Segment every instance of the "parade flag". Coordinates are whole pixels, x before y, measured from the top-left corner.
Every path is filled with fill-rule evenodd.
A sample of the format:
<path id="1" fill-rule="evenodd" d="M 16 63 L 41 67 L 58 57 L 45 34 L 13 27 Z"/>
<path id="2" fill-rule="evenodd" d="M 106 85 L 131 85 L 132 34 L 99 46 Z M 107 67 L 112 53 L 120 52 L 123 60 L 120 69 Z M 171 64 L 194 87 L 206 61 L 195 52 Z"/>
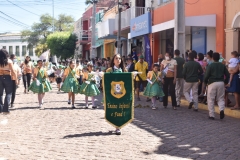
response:
<path id="1" fill-rule="evenodd" d="M 148 69 L 150 70 L 152 67 L 152 60 L 153 62 L 152 57 L 151 50 L 149 36 L 148 35 L 144 35 L 145 45 L 145 59 L 148 64 Z"/>
<path id="2" fill-rule="evenodd" d="M 132 73 L 104 73 L 103 78 L 103 88 L 104 100 L 105 118 L 110 124 L 117 128 L 120 128 L 126 125 L 131 122 L 134 118 L 134 85 L 133 81 L 134 77 Z"/>

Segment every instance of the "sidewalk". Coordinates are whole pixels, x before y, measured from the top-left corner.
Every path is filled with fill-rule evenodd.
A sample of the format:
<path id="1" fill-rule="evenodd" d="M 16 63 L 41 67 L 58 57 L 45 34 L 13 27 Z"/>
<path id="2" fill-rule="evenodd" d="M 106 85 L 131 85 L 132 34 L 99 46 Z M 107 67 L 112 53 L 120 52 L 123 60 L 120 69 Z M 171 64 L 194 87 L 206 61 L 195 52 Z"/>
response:
<path id="1" fill-rule="evenodd" d="M 229 105 L 231 107 L 227 107 L 226 107 L 224 111 L 225 115 L 235 118 L 236 118 L 240 119 L 240 110 L 232 110 L 229 108 L 232 107 L 233 106 L 235 102 L 234 97 L 234 95 L 230 94 L 229 93 L 229 98 L 232 103 Z M 188 107 L 189 103 L 184 97 L 181 100 L 181 107 Z M 208 112 L 208 106 L 202 103 L 199 103 L 198 106 L 198 108 L 202 110 L 207 110 Z M 139 107 L 151 107 L 151 102 L 150 102 L 145 105 L 143 105 L 141 101 L 140 103 L 142 104 Z M 219 114 L 220 110 L 219 112 L 219 108 L 216 104 L 215 107 L 215 112 Z M 140 92 L 140 96 L 141 95 L 143 100 L 146 101 L 143 95 L 143 92 Z M 135 103 L 135 108 L 136 106 L 138 107 L 139 103 L 137 100 Z M 171 102 L 171 98 L 169 95 L 169 99 L 168 97 L 169 102 Z M 162 105 L 161 103 L 160 106 Z"/>

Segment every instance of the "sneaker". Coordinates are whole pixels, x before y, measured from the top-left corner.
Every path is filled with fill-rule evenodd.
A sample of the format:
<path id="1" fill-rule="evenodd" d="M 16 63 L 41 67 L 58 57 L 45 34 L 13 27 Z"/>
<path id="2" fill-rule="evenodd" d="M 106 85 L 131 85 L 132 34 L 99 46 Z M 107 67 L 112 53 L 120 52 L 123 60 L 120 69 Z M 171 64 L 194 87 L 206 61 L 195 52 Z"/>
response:
<path id="1" fill-rule="evenodd" d="M 215 118 L 213 117 L 208 117 L 210 118 L 208 119 L 215 120 Z"/>
<path id="2" fill-rule="evenodd" d="M 93 109 L 96 109 L 98 107 L 96 106 L 92 106 Z"/>
<path id="3" fill-rule="evenodd" d="M 156 107 L 154 106 L 152 106 L 152 110 L 156 110 Z"/>
<path id="4" fill-rule="evenodd" d="M 88 109 L 88 105 L 86 105 L 85 108 Z"/>
<path id="5" fill-rule="evenodd" d="M 224 110 L 220 111 L 220 119 L 223 119 L 225 117 Z"/>
<path id="6" fill-rule="evenodd" d="M 11 104 L 10 107 L 13 108 L 14 108 L 14 104 Z"/>
<path id="7" fill-rule="evenodd" d="M 180 107 L 180 105 L 177 105 L 177 107 Z"/>
<path id="8" fill-rule="evenodd" d="M 43 105 L 42 104 L 39 106 L 40 110 L 44 110 L 45 109 Z"/>
<path id="9" fill-rule="evenodd" d="M 73 104 L 72 107 L 72 109 L 75 109 L 76 108 Z"/>
<path id="10" fill-rule="evenodd" d="M 57 94 L 60 94 L 60 91 L 58 91 Z"/>
<path id="11" fill-rule="evenodd" d="M 71 103 L 71 101 L 69 99 L 68 102 L 69 106 Z"/>
<path id="12" fill-rule="evenodd" d="M 190 102 L 188 108 L 188 109 L 192 109 L 192 107 L 194 103 L 195 102 Z"/>
<path id="13" fill-rule="evenodd" d="M 116 132 L 115 130 L 116 135 L 121 135 L 121 133 L 120 129 L 116 129 Z"/>
<path id="14" fill-rule="evenodd" d="M 198 112 L 198 109 L 194 109 L 193 111 Z"/>

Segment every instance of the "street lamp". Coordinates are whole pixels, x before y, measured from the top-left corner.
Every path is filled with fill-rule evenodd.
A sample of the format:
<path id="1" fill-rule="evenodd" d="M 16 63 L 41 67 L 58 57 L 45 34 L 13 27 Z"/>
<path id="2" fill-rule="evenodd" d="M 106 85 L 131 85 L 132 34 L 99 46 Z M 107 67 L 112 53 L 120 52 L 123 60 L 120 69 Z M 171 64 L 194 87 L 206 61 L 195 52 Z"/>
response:
<path id="1" fill-rule="evenodd" d="M 117 53 L 121 55 L 122 55 L 121 42 L 121 19 L 122 5 L 122 0 L 118 0 L 118 27 L 117 42 Z"/>

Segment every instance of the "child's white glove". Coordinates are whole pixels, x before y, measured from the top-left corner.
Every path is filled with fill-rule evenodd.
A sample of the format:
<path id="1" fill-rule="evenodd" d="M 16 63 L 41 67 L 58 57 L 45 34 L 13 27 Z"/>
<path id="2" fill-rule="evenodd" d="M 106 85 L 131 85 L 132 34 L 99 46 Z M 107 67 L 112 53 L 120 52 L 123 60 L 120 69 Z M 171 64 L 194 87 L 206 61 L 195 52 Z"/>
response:
<path id="1" fill-rule="evenodd" d="M 41 83 L 40 82 L 37 78 L 36 81 L 36 85 L 39 86 L 40 86 Z"/>
<path id="2" fill-rule="evenodd" d="M 151 84 L 153 84 L 151 80 L 149 79 L 146 80 Z"/>

